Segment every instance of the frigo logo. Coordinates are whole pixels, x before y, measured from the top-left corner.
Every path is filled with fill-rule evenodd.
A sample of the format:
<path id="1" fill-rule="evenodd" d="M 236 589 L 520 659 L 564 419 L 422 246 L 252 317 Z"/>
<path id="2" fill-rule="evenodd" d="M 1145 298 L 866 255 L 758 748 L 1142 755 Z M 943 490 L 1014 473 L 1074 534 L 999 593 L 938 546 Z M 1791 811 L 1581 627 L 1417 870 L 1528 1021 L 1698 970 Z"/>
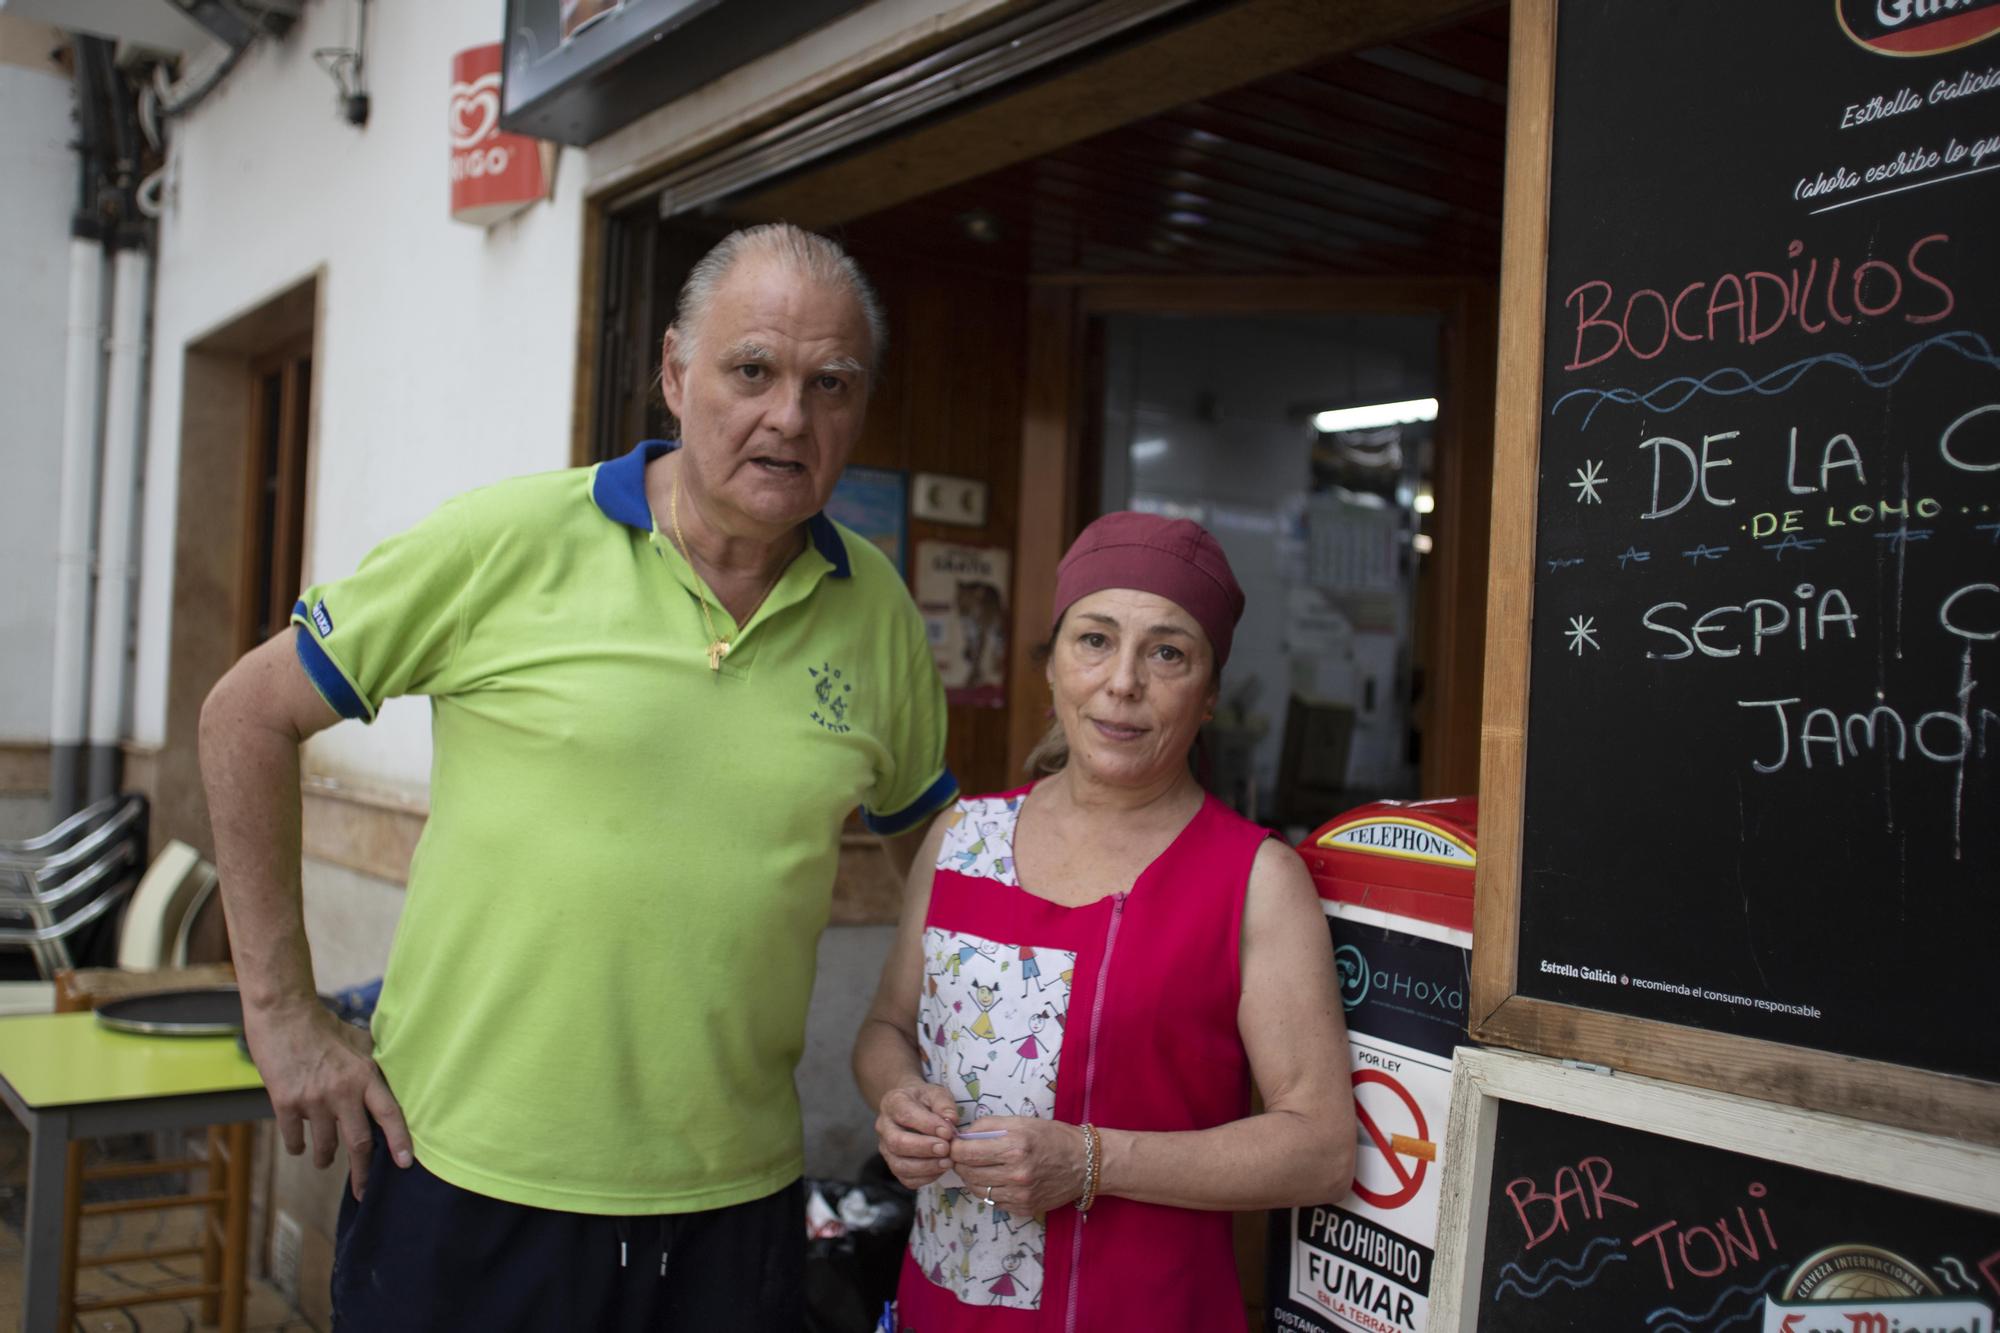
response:
<path id="1" fill-rule="evenodd" d="M 450 87 L 449 130 L 453 151 L 465 151 L 481 145 L 498 130 L 502 74 L 496 70 L 469 83 L 454 82 Z"/>
<path id="2" fill-rule="evenodd" d="M 1837 17 L 1844 32 L 1857 44 L 1879 54 L 1895 57 L 1918 57 L 1950 52 L 1983 40 L 2000 31 L 2000 0 L 1834 0 Z"/>
<path id="3" fill-rule="evenodd" d="M 1416 977 L 1404 972 L 1374 967 L 1360 949 L 1351 944 L 1344 944 L 1335 949 L 1335 963 L 1344 1011 L 1352 1012 L 1372 995 L 1394 1007 L 1407 1007 L 1413 1003 L 1423 1007 L 1424 1012 L 1434 1009 L 1447 1014 L 1463 1013 L 1465 1005 L 1463 988 Z"/>

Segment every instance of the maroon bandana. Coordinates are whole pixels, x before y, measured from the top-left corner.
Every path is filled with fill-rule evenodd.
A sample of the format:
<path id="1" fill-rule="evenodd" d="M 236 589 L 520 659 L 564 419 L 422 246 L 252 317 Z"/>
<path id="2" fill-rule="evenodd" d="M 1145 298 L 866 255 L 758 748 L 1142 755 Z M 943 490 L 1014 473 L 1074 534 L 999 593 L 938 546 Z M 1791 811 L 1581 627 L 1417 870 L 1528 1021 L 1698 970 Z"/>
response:
<path id="1" fill-rule="evenodd" d="M 1125 511 L 1107 514 L 1091 523 L 1079 536 L 1058 566 L 1053 629 L 1070 606 L 1089 594 L 1108 589 L 1123 588 L 1155 594 L 1176 603 L 1201 625 L 1214 652 L 1218 673 L 1229 656 L 1234 628 L 1244 609 L 1244 595 L 1218 542 L 1204 528 L 1188 519 L 1171 519 L 1139 512 Z"/>

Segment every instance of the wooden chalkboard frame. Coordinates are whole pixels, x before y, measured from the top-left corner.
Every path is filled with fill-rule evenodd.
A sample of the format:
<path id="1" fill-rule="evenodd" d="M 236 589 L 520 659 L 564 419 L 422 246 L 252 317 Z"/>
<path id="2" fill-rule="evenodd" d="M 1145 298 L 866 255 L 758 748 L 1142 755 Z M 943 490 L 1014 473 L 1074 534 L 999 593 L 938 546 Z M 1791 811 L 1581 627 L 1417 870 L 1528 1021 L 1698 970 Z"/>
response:
<path id="1" fill-rule="evenodd" d="M 1517 981 L 1530 658 L 1556 49 L 1556 0 L 1514 0 L 1512 10 L 1494 471 L 1480 792 L 1481 812 L 1469 1031 L 1478 1042 L 1598 1064 L 1646 1076 L 1991 1145 L 2000 1145 L 2000 1084 L 1547 1001 L 1520 994 Z"/>
<path id="2" fill-rule="evenodd" d="M 1438 1239 L 1430 1292 L 1429 1327 L 1439 1330 L 1472 1329 L 1483 1284 L 1483 1254 L 1499 1106 L 1503 1101 L 1528 1104 L 1980 1210 L 2000 1213 L 2000 1151 L 1903 1129 L 1871 1125 L 1818 1112 L 1789 1109 L 1739 1097 L 1514 1052 L 1460 1048 L 1455 1052 L 1451 1110 L 1443 1143 Z"/>

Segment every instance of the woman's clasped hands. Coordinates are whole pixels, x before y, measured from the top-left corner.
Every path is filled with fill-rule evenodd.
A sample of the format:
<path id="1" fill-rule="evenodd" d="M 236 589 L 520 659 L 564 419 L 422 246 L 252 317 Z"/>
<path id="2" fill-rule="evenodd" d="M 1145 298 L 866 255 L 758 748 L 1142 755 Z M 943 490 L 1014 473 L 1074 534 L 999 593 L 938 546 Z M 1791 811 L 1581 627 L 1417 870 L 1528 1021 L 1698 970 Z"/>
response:
<path id="1" fill-rule="evenodd" d="M 876 1127 L 884 1159 L 900 1182 L 913 1189 L 937 1182 L 948 1171 L 955 1171 L 969 1201 L 1015 1214 L 1043 1214 L 1081 1198 L 1086 1184 L 1085 1134 L 1077 1125 L 1032 1117 L 988 1116 L 959 1127 L 957 1107 L 947 1089 L 932 1083 L 894 1088 L 883 1098 Z"/>
<path id="2" fill-rule="evenodd" d="M 905 1187 L 915 1190 L 935 1182 L 953 1166 L 951 1154 L 959 1111 L 948 1089 L 935 1084 L 913 1083 L 894 1087 L 882 1097 L 875 1126 L 881 1153 L 892 1173 Z"/>

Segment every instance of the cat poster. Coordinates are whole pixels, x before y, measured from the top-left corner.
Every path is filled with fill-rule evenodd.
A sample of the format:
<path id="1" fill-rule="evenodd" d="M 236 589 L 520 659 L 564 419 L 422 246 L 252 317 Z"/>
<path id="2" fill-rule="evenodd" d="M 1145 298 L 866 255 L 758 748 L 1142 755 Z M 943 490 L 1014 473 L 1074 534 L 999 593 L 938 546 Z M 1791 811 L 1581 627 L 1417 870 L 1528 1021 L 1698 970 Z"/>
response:
<path id="1" fill-rule="evenodd" d="M 931 648 L 950 704 L 1001 709 L 1006 703 L 1005 684 L 1010 618 L 1008 607 L 1010 552 L 1004 548 L 967 546 L 935 541 L 917 543 L 916 599 L 925 619 Z"/>

